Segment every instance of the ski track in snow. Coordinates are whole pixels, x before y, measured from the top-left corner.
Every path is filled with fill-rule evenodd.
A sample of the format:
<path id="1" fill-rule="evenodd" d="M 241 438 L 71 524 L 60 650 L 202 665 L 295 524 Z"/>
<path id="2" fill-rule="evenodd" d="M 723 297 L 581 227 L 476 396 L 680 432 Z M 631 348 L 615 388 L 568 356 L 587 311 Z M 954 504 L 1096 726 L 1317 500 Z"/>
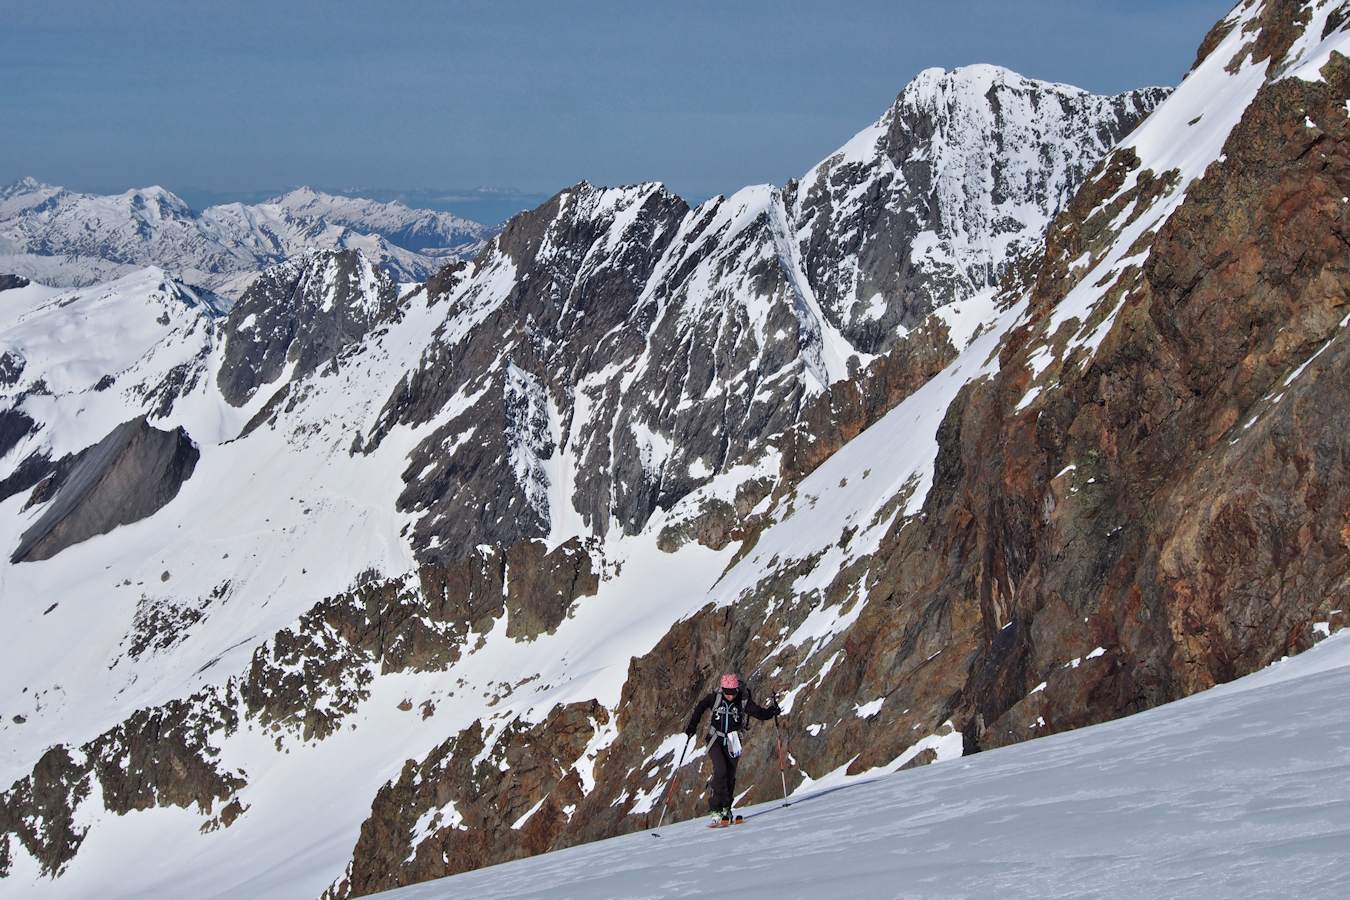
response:
<path id="1" fill-rule="evenodd" d="M 700 820 L 665 825 L 658 841 L 648 833 L 632 834 L 381 894 L 391 900 L 438 900 L 442 898 L 655 898 L 733 896 L 742 900 L 840 897 L 1229 897 L 1340 896 L 1350 872 L 1350 719 L 1343 699 L 1350 690 L 1350 632 L 1340 632 L 1306 653 L 1229 684 L 1128 718 L 881 778 L 798 791 L 790 809 L 774 803 L 745 808 L 746 826 L 711 833 Z M 772 747 L 751 743 L 747 753 L 772 753 Z"/>

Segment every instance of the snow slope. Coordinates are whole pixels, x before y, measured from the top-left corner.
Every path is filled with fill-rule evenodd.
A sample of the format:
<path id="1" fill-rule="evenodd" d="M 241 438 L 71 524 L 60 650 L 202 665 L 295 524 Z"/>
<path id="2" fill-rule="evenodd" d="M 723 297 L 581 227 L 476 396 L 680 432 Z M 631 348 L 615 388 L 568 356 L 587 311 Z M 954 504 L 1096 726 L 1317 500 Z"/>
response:
<path id="1" fill-rule="evenodd" d="M 735 896 L 744 900 L 797 897 L 1340 896 L 1350 875 L 1350 779 L 1350 713 L 1343 701 L 1350 688 L 1350 633 L 1340 632 L 1305 654 L 1225 685 L 1125 719 L 886 777 L 805 789 L 788 809 L 772 803 L 746 809 L 747 825 L 724 832 L 707 830 L 700 820 L 665 826 L 655 841 L 649 833 L 632 834 L 381 894 L 394 900 L 470 897 L 606 898 Z M 766 731 L 747 753 L 772 753 Z"/>

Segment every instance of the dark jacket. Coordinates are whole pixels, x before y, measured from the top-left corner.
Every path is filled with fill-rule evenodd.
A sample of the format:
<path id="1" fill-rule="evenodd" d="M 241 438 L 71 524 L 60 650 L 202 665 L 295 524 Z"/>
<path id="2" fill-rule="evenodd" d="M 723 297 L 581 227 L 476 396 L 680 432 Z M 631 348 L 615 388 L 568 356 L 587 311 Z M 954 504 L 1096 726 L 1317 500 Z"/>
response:
<path id="1" fill-rule="evenodd" d="M 767 720 L 780 713 L 777 703 L 771 703 L 769 707 L 761 707 L 754 700 L 748 688 L 742 687 L 735 698 L 728 703 L 723 697 L 720 689 L 704 697 L 696 706 L 685 730 L 686 735 L 693 736 L 704 713 L 713 711 L 711 723 L 714 735 L 721 735 L 744 729 L 747 714 L 761 720 Z"/>

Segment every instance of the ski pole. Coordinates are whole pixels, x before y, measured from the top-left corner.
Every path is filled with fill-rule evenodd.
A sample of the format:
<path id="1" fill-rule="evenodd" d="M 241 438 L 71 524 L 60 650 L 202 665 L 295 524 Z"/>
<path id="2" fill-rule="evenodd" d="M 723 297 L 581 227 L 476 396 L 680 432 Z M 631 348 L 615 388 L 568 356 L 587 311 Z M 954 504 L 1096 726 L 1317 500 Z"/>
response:
<path id="1" fill-rule="evenodd" d="M 777 714 L 774 718 L 777 741 L 778 760 L 784 800 L 787 801 L 787 792 L 785 776 L 786 760 L 785 746 L 782 735 L 782 731 Z M 777 698 L 775 694 L 775 703 L 777 702 Z"/>
<path id="2" fill-rule="evenodd" d="M 676 766 L 672 774 L 670 786 L 663 799 L 661 812 L 657 826 L 658 830 L 663 822 L 670 798 L 673 794 L 677 785 L 679 776 L 679 771 L 682 766 L 688 748 L 692 740 L 692 734 L 687 739 Z"/>

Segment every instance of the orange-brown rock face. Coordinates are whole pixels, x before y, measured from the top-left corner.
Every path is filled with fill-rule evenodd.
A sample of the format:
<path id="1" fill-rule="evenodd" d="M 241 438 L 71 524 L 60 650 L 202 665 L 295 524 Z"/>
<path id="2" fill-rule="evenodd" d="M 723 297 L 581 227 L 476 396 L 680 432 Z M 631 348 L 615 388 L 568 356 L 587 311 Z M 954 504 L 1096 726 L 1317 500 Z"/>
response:
<path id="1" fill-rule="evenodd" d="M 558 706 L 539 724 L 527 727 L 514 722 L 493 746 L 485 746 L 483 728 L 478 722 L 443 743 L 421 762 L 408 761 L 398 779 L 384 787 L 374 799 L 371 815 L 362 828 L 348 872 L 329 892 L 334 896 L 359 896 L 549 850 L 584 795 L 577 774 L 569 768 L 582 754 L 597 729 L 608 723 L 608 713 L 596 703 Z"/>
<path id="2" fill-rule="evenodd" d="M 1031 353 L 1014 338 L 1005 345 L 1001 373 L 990 385 L 971 388 L 948 418 L 953 427 L 942 451 L 948 476 L 930 498 L 931 543 L 968 543 L 979 563 L 962 567 L 981 602 L 984 634 L 964 697 L 977 746 L 985 747 L 1111 718 L 1224 682 L 1310 645 L 1315 622 L 1331 622 L 1350 601 L 1343 530 L 1350 514 L 1346 451 L 1350 388 L 1345 338 L 1350 230 L 1347 95 L 1350 65 L 1335 53 L 1318 83 L 1289 77 L 1263 87 L 1227 140 L 1223 157 L 1189 188 L 1179 209 L 1147 241 L 1148 261 L 1116 283 L 1121 310 L 1090 361 L 1071 356 L 1058 368 L 1058 384 L 1020 408 Z M 1053 243 L 1035 289 L 1029 334 L 1065 292 Z M 1075 223 L 1072 209 L 1053 231 L 1062 246 L 1058 259 L 1090 250 L 1092 218 Z M 1108 160 L 1107 176 L 1129 160 Z"/>

